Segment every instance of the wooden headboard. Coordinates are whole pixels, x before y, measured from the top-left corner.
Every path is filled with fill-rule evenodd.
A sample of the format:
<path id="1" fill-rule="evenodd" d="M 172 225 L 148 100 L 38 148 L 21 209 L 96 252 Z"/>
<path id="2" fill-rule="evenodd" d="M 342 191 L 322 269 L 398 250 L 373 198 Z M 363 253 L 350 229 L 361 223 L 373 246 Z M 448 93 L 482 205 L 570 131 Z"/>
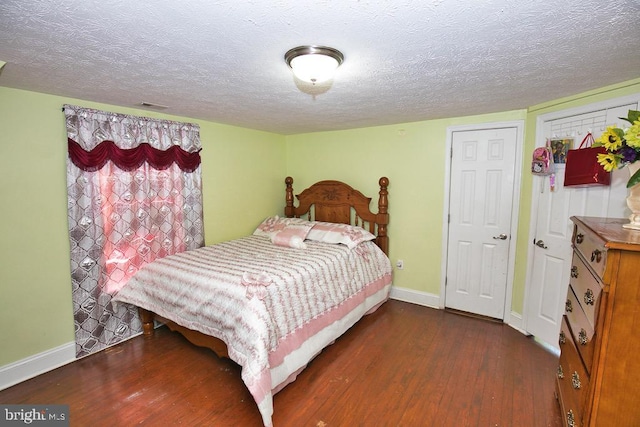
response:
<path id="1" fill-rule="evenodd" d="M 369 207 L 371 198 L 365 196 L 359 191 L 340 181 L 328 180 L 317 182 L 297 195 L 298 207 L 294 206 L 293 185 L 293 178 L 287 176 L 285 180 L 286 188 L 286 196 L 285 217 L 305 217 L 311 221 L 317 221 L 348 224 L 363 227 L 376 236 L 376 243 L 388 256 L 388 245 L 387 226 L 389 222 L 387 188 L 389 184 L 388 178 L 384 177 L 379 179 L 378 213 L 372 212 Z"/>

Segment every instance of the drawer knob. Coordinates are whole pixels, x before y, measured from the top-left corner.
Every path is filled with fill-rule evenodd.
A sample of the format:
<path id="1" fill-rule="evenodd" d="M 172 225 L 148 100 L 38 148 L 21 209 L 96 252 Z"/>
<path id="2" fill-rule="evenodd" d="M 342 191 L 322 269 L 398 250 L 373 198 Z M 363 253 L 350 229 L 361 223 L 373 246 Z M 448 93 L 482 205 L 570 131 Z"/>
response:
<path id="1" fill-rule="evenodd" d="M 565 304 L 565 308 L 566 312 L 572 312 L 572 304 L 570 299 L 567 299 Z"/>
<path id="2" fill-rule="evenodd" d="M 567 413 L 567 426 L 570 427 L 575 427 L 575 418 L 572 410 L 569 410 Z"/>
<path id="3" fill-rule="evenodd" d="M 598 263 L 601 261 L 602 257 L 602 253 L 600 250 L 596 249 L 592 252 L 591 257 L 591 262 L 594 262 Z"/>
<path id="4" fill-rule="evenodd" d="M 578 278 L 578 267 L 576 266 L 572 266 L 571 271 L 571 277 L 574 278 Z"/>
<path id="5" fill-rule="evenodd" d="M 576 243 L 579 244 L 583 243 L 584 239 L 584 235 L 581 233 L 580 233 L 576 235 Z"/>
<path id="6" fill-rule="evenodd" d="M 576 370 L 575 372 L 572 374 L 572 387 L 577 390 L 581 388 L 581 384 L 579 376 Z"/>
<path id="7" fill-rule="evenodd" d="M 562 345 L 566 343 L 566 337 L 564 331 L 560 331 L 559 338 L 559 343 Z"/>
<path id="8" fill-rule="evenodd" d="M 578 340 L 581 345 L 587 345 L 588 343 L 588 338 L 585 329 L 581 328 L 581 329 L 578 335 Z"/>
<path id="9" fill-rule="evenodd" d="M 594 294 L 592 290 L 591 289 L 587 289 L 586 293 L 585 291 L 584 300 L 585 304 L 590 305 L 594 305 Z"/>
<path id="10" fill-rule="evenodd" d="M 561 365 L 558 365 L 557 373 L 557 377 L 560 379 L 563 379 L 564 377 L 563 369 Z"/>

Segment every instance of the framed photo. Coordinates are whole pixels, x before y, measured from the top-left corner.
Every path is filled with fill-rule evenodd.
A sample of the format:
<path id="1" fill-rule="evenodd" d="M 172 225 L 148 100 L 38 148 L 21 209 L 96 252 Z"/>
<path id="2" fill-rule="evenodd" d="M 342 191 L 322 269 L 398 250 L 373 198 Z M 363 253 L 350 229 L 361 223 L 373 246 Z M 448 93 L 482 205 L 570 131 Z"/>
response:
<path id="1" fill-rule="evenodd" d="M 547 146 L 551 149 L 553 157 L 554 164 L 566 164 L 566 157 L 568 150 L 572 148 L 574 138 L 551 138 L 547 140 Z"/>

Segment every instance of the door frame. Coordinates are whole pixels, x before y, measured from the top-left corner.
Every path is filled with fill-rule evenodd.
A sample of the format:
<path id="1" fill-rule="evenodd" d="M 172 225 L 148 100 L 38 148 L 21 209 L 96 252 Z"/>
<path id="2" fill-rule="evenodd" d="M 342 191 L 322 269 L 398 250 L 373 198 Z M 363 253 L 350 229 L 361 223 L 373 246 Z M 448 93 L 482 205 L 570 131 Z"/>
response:
<path id="1" fill-rule="evenodd" d="M 546 145 L 546 137 L 544 134 L 544 123 L 550 121 L 567 117 L 590 113 L 598 110 L 612 108 L 622 105 L 635 102 L 640 103 L 640 94 L 633 94 L 599 101 L 576 107 L 568 108 L 538 115 L 536 119 L 535 140 L 535 144 L 534 148 Z M 534 252 L 532 246 L 528 246 L 527 253 L 527 258 L 522 318 L 522 330 L 528 334 L 528 317 L 526 308 L 531 298 L 530 294 L 532 285 Z M 528 241 L 532 243 L 537 234 L 539 190 L 534 181 L 532 185 L 532 190 Z"/>
<path id="2" fill-rule="evenodd" d="M 450 198 L 451 175 L 452 141 L 454 132 L 477 131 L 505 128 L 516 128 L 516 148 L 515 155 L 512 209 L 511 213 L 510 244 L 508 258 L 507 276 L 503 322 L 509 324 L 511 319 L 511 313 L 516 247 L 520 201 L 524 138 L 524 120 L 515 120 L 513 121 L 497 122 L 452 126 L 447 127 L 445 154 L 444 202 L 443 211 L 443 222 L 441 268 L 441 276 L 439 308 L 444 310 L 446 303 L 446 281 L 448 249 Z"/>

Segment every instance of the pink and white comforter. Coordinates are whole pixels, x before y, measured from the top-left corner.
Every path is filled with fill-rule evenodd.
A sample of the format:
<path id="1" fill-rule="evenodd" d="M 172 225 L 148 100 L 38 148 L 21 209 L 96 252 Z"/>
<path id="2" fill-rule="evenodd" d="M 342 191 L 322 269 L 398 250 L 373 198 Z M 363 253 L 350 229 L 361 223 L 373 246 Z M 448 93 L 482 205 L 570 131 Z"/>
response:
<path id="1" fill-rule="evenodd" d="M 306 250 L 273 245 L 267 236 L 249 236 L 243 238 L 163 258 L 145 266 L 119 291 L 114 300 L 139 306 L 184 326 L 221 339 L 227 344 L 229 357 L 242 366 L 242 378 L 257 403 L 265 426 L 271 426 L 273 394 L 292 381 L 311 359 L 366 314 L 374 310 L 388 298 L 392 271 L 389 259 L 373 242 L 364 242 L 352 249 L 342 245 L 308 241 Z"/>

